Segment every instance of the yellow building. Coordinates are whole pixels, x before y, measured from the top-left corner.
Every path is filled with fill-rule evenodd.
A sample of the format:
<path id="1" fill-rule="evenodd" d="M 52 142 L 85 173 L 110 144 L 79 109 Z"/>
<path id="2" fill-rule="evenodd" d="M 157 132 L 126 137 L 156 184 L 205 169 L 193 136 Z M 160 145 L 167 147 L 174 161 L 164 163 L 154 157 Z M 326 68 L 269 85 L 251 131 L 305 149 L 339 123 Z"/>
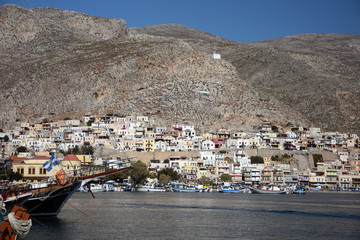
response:
<path id="1" fill-rule="evenodd" d="M 196 160 L 192 160 L 189 159 L 182 161 L 183 163 L 181 170 L 182 173 L 186 179 L 191 180 L 196 180 L 197 178 L 197 173 L 199 169 L 198 165 Z"/>
<path id="2" fill-rule="evenodd" d="M 198 166 L 184 166 L 182 170 L 182 174 L 183 173 L 185 178 L 189 180 L 196 180 L 197 178 L 198 168 L 199 170 Z"/>
<path id="3" fill-rule="evenodd" d="M 210 133 L 206 133 L 202 135 L 204 141 L 205 140 L 212 140 L 218 136 L 215 134 Z"/>
<path id="4" fill-rule="evenodd" d="M 211 175 L 210 170 L 209 172 L 207 168 L 202 168 L 202 167 L 198 169 L 197 174 L 197 179 L 201 179 L 199 178 L 204 177 L 211 178 Z"/>
<path id="5" fill-rule="evenodd" d="M 324 175 L 316 175 L 314 176 L 310 176 L 309 179 L 309 184 L 324 184 L 326 179 Z"/>
<path id="6" fill-rule="evenodd" d="M 91 165 L 92 163 L 91 155 L 76 155 L 77 157 L 80 161 L 81 165 Z"/>
<path id="7" fill-rule="evenodd" d="M 149 138 L 147 138 L 143 140 L 143 145 L 144 143 L 143 147 L 144 151 L 149 152 L 153 152 L 155 149 L 155 139 L 151 138 L 153 139 Z"/>
<path id="8" fill-rule="evenodd" d="M 339 180 L 338 179 L 338 170 L 336 169 L 325 169 L 324 176 L 325 174 L 326 185 L 327 183 L 328 187 L 333 188 L 337 186 Z"/>
<path id="9" fill-rule="evenodd" d="M 39 155 L 28 158 L 23 158 L 15 156 L 8 157 L 12 160 L 12 167 L 13 171 L 17 172 L 23 175 L 23 179 L 38 180 L 47 178 L 55 175 L 57 171 L 62 169 L 70 176 L 74 175 L 74 170 L 80 170 L 80 160 L 74 155 L 69 155 L 61 162 L 58 158 L 59 165 L 55 166 L 49 173 L 42 165 L 50 159 L 50 155 Z"/>
<path id="10" fill-rule="evenodd" d="M 9 157 L 12 161 L 12 167 L 13 171 L 22 174 L 24 179 L 31 179 L 33 180 L 38 179 L 42 179 L 47 178 L 54 175 L 55 172 L 60 169 L 57 165 L 52 171 L 48 172 L 46 170 L 43 166 L 44 163 L 49 160 L 50 156 L 36 156 L 29 158 L 20 158 L 16 156 L 11 156 Z"/>
<path id="11" fill-rule="evenodd" d="M 72 154 L 68 154 L 70 155 L 66 155 L 60 163 L 61 168 L 70 176 L 72 176 L 77 175 L 80 170 L 81 166 L 81 162 L 77 156 Z"/>
<path id="12" fill-rule="evenodd" d="M 184 151 L 192 151 L 193 149 L 193 141 L 191 140 L 185 140 L 183 141 L 184 147 Z"/>

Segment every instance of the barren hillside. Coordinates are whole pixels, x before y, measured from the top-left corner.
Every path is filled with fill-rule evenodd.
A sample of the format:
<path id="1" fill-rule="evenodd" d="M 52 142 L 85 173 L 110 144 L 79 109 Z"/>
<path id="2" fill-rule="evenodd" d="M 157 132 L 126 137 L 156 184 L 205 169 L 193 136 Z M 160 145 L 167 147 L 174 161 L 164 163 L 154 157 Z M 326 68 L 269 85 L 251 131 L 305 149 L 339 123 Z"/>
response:
<path id="1" fill-rule="evenodd" d="M 0 119 L 7 125 L 26 120 L 60 119 L 65 116 L 76 117 L 88 112 L 99 114 L 110 112 L 122 115 L 145 114 L 165 125 L 175 121 L 195 124 L 198 129 L 209 130 L 224 128 L 248 130 L 266 120 L 279 124 L 303 124 L 323 127 L 334 130 L 358 132 L 360 92 L 359 83 L 360 53 L 360 36 L 329 34 L 307 34 L 254 43 L 238 43 L 180 25 L 164 25 L 127 29 L 125 20 L 94 17 L 79 13 L 48 8 L 27 10 L 13 5 L 0 6 L 0 27 L 1 31 L 0 60 L 1 92 Z M 219 60 L 213 59 L 212 52 L 218 52 L 223 57 Z"/>

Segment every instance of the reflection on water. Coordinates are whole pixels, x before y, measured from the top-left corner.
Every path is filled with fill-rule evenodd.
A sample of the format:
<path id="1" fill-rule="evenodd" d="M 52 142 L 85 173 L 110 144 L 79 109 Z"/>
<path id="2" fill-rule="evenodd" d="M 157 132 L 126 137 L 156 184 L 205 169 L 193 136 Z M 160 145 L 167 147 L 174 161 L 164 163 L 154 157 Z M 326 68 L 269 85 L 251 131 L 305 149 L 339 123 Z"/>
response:
<path id="1" fill-rule="evenodd" d="M 352 193 L 311 193 L 304 195 L 273 195 L 239 194 L 199 193 L 148 193 L 116 192 L 114 193 L 97 193 L 95 200 L 87 193 L 76 193 L 65 206 L 57 218 L 47 218 L 34 220 L 32 229 L 26 239 L 291 239 L 360 239 L 360 194 Z"/>

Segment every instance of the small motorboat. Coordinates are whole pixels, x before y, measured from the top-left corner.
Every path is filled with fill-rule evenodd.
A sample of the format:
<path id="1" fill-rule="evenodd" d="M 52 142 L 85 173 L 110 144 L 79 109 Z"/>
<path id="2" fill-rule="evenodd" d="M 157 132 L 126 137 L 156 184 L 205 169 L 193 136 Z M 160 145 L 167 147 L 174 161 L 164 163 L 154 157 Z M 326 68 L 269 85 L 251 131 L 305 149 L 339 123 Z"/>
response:
<path id="1" fill-rule="evenodd" d="M 148 183 L 139 187 L 137 187 L 134 189 L 138 192 L 165 192 L 166 190 L 165 188 L 157 187 L 153 184 L 150 184 Z"/>
<path id="2" fill-rule="evenodd" d="M 182 186 L 176 186 L 172 188 L 172 191 L 175 192 L 190 192 L 188 193 L 195 192 L 200 192 L 200 189 L 196 188 L 195 186 L 189 185 L 184 185 Z"/>
<path id="3" fill-rule="evenodd" d="M 248 193 L 249 191 L 248 189 L 244 188 L 238 188 L 231 186 L 225 186 L 217 191 L 220 193 Z"/>
<path id="4" fill-rule="evenodd" d="M 289 192 L 285 190 L 283 190 L 281 189 L 276 186 L 272 186 L 268 187 L 258 188 L 249 187 L 249 188 L 252 193 L 267 194 L 286 194 Z"/>

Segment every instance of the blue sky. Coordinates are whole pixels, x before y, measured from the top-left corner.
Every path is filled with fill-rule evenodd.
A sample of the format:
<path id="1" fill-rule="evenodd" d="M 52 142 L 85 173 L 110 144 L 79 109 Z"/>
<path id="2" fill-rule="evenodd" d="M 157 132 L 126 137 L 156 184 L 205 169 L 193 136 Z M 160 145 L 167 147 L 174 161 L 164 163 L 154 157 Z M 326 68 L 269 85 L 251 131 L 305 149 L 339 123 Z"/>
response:
<path id="1" fill-rule="evenodd" d="M 304 33 L 331 33 L 360 34 L 360 0 L 175 0 L 50 0 L 0 0 L 0 5 L 11 3 L 27 8 L 50 7 L 81 12 L 91 15 L 114 18 L 120 18 L 126 21 L 128 27 L 138 27 L 162 24 L 180 24 L 232 40 L 242 42 L 252 42 Z"/>

